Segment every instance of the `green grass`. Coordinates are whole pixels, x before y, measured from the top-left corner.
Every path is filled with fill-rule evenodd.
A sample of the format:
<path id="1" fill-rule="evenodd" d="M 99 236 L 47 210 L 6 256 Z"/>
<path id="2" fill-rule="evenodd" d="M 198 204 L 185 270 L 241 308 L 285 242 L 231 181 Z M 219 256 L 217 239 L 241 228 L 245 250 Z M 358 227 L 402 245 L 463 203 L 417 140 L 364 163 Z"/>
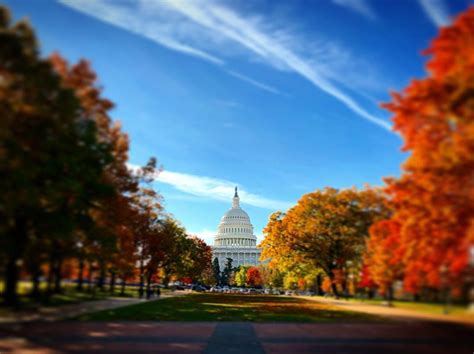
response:
<path id="1" fill-rule="evenodd" d="M 86 284 L 83 291 L 78 291 L 76 288 L 76 284 L 70 283 L 64 283 L 62 286 L 62 292 L 58 294 L 53 294 L 49 297 L 45 297 L 46 283 L 40 283 L 40 287 L 41 295 L 39 299 L 32 299 L 29 295 L 31 292 L 32 286 L 31 282 L 23 281 L 20 282 L 18 287 L 19 301 L 19 309 L 33 309 L 39 306 L 53 307 L 70 304 L 74 304 L 89 301 L 94 301 L 106 299 L 110 297 L 116 297 L 120 296 L 120 286 L 117 286 L 114 293 L 109 292 L 107 287 L 105 287 L 106 291 L 100 292 L 102 291 L 88 292 Z M 138 297 L 138 292 L 136 288 L 126 287 L 124 297 Z M 3 307 L 0 299 L 0 315 L 4 315 L 10 312 L 10 310 Z M 3 292 L 3 284 L 0 282 L 0 293 Z"/>
<path id="2" fill-rule="evenodd" d="M 370 322 L 387 321 L 381 317 L 367 314 L 349 311 L 334 306 L 323 304 L 308 300 L 294 297 L 267 295 L 208 294 L 191 294 L 184 296 L 171 298 L 134 305 L 112 310 L 108 310 L 81 316 L 80 320 L 106 321 L 117 320 L 141 320 L 182 321 L 245 321 L 268 322 Z"/>
<path id="3" fill-rule="evenodd" d="M 439 303 L 425 302 L 403 301 L 396 300 L 392 302 L 392 306 L 395 308 L 410 310 L 418 312 L 433 314 L 444 314 L 445 304 Z M 471 315 L 468 311 L 468 307 L 456 304 L 451 304 L 449 307 L 449 314 L 458 315 Z M 383 305 L 385 301 L 378 299 L 357 299 L 351 298 L 346 301 L 358 303 L 373 305 Z"/>

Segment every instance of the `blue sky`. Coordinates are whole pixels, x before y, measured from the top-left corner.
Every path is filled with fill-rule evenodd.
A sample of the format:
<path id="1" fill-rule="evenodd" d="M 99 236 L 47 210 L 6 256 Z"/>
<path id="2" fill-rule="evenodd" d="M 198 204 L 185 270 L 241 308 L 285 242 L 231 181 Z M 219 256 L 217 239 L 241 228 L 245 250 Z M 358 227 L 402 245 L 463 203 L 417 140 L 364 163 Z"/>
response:
<path id="1" fill-rule="evenodd" d="M 72 62 L 82 58 L 90 60 L 100 79 L 105 95 L 117 104 L 111 116 L 121 121 L 131 140 L 130 162 L 135 165 L 144 164 L 150 156 L 156 156 L 164 169 L 154 186 L 164 195 L 166 208 L 191 232 L 200 235 L 209 243 L 223 213 L 230 207 L 234 184 L 239 186 L 242 206 L 251 216 L 256 234 L 260 236 L 270 214 L 276 210 L 284 210 L 296 202 L 302 194 L 327 186 L 342 188 L 366 184 L 381 185 L 383 176 L 398 176 L 405 157 L 400 151 L 401 139 L 391 131 L 390 115 L 380 107 L 380 102 L 389 101 L 389 91 L 402 89 L 414 78 L 424 77 L 424 59 L 420 54 L 441 27 L 474 2 L 467 0 L 452 1 L 434 0 L 354 0 L 270 1 L 90 0 L 10 0 L 5 2 L 11 9 L 15 18 L 28 17 L 36 29 L 44 56 L 56 50 Z"/>

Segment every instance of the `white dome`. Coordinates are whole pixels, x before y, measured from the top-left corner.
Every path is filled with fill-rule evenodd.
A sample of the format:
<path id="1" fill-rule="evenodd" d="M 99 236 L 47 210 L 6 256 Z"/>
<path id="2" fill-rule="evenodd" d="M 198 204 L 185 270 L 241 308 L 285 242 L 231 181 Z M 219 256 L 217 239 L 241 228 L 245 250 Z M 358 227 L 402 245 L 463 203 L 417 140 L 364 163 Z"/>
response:
<path id="1" fill-rule="evenodd" d="M 244 221 L 250 223 L 250 219 L 248 215 L 244 210 L 239 207 L 240 208 L 232 208 L 227 211 L 224 215 L 221 220 L 224 221 L 230 221 L 236 219 Z"/>
<path id="2" fill-rule="evenodd" d="M 215 246 L 256 246 L 256 238 L 253 234 L 253 226 L 247 213 L 240 207 L 238 194 L 236 187 L 232 208 L 225 213 L 221 219 L 215 239 Z"/>

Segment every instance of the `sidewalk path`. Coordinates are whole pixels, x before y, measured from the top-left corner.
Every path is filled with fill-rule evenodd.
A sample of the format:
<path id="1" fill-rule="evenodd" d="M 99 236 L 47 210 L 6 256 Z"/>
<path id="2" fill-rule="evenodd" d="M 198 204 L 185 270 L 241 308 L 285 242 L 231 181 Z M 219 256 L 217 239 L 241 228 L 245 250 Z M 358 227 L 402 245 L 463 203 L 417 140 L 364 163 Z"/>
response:
<path id="1" fill-rule="evenodd" d="M 352 302 L 344 300 L 338 300 L 331 298 L 303 296 L 302 297 L 309 300 L 342 307 L 347 310 L 372 314 L 384 316 L 406 321 L 429 321 L 446 322 L 462 324 L 466 324 L 474 326 L 474 314 L 470 316 L 468 315 L 461 315 L 425 313 L 412 310 L 398 308 L 379 305 L 371 305 L 360 302 Z"/>
<path id="2" fill-rule="evenodd" d="M 155 301 L 167 298 L 184 295 L 184 292 L 177 291 L 170 293 L 166 293 L 157 298 L 146 299 L 113 297 L 104 300 L 92 301 L 53 307 L 41 307 L 37 310 L 20 312 L 7 316 L 0 317 L 0 325 L 16 324 L 32 322 L 51 322 L 79 316 L 85 314 L 104 310 L 108 310 L 132 305 L 148 301 Z"/>
<path id="3" fill-rule="evenodd" d="M 264 354 L 282 354 L 295 353 L 302 354 L 325 353 L 368 354 L 388 353 L 393 354 L 405 353 L 414 354 L 458 354 L 472 353 L 474 346 L 474 328 L 467 326 L 434 322 L 382 323 L 264 323 L 238 322 L 161 322 L 157 321 L 103 322 L 90 322 L 69 321 L 65 322 L 37 323 L 24 324 L 22 330 L 12 333 L 4 333 L 0 330 L 0 353 L 57 354 L 61 353 L 84 354 L 125 353 L 137 354 L 154 353 L 183 354 Z"/>

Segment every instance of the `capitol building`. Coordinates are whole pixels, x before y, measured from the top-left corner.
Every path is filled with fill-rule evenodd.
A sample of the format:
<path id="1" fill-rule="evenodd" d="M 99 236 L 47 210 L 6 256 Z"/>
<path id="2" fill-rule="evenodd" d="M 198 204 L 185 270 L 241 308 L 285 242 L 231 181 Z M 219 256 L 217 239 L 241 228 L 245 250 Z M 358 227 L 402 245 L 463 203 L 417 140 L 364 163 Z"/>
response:
<path id="1" fill-rule="evenodd" d="M 223 216 L 219 225 L 212 250 L 213 250 L 213 259 L 218 258 L 219 262 L 220 268 L 223 269 L 228 258 L 232 258 L 232 263 L 233 267 L 237 267 L 241 265 L 259 265 L 260 250 L 256 246 L 257 239 L 253 232 L 253 226 L 248 215 L 240 206 L 240 202 L 236 186 L 233 199 L 232 208 L 227 211 Z"/>

